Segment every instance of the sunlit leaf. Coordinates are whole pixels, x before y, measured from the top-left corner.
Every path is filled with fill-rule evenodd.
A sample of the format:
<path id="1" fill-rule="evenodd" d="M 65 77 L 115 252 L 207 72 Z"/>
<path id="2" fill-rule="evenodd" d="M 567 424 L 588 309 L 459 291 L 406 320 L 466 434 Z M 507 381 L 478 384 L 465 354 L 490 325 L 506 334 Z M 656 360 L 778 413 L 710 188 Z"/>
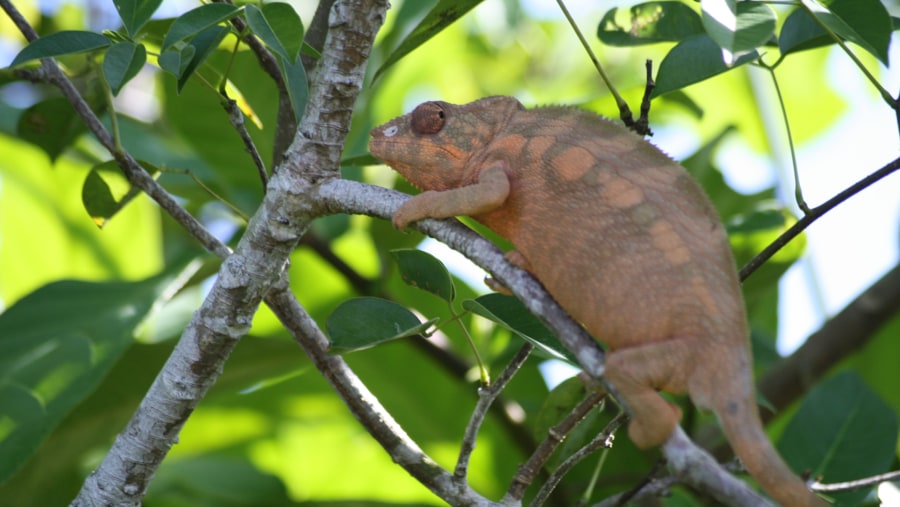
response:
<path id="1" fill-rule="evenodd" d="M 94 166 L 88 174 L 82 188 L 82 202 L 89 215 L 96 225 L 101 228 L 117 213 L 122 209 L 135 197 L 140 193 L 139 189 L 131 185 L 124 176 L 118 166 L 116 161 L 112 160 Z M 150 168 L 154 173 L 159 170 L 147 162 L 141 162 L 144 166 Z"/>
<path id="2" fill-rule="evenodd" d="M 508 329 L 534 345 L 538 351 L 547 356 L 565 361 L 577 365 L 577 361 L 569 350 L 568 351 L 540 320 L 531 313 L 517 298 L 497 293 L 491 293 L 479 297 L 474 300 L 463 301 L 463 308 L 497 323 Z"/>
<path id="3" fill-rule="evenodd" d="M 455 287 L 449 272 L 445 266 L 439 260 L 429 253 L 415 249 L 397 249 L 390 252 L 399 268 L 401 277 L 405 283 L 412 286 L 431 293 L 450 303 L 455 299 Z"/>
<path id="4" fill-rule="evenodd" d="M 381 74 L 405 56 L 439 33 L 480 3 L 483 0 L 440 0 L 417 26 L 386 59 L 372 77 L 374 82 Z"/>
<path id="5" fill-rule="evenodd" d="M 70 54 L 85 52 L 110 46 L 110 41 L 104 36 L 94 32 L 69 30 L 53 33 L 35 40 L 30 43 L 18 53 L 11 63 L 11 67 L 30 60 L 53 57 Z"/>
<path id="6" fill-rule="evenodd" d="M 422 334 L 438 319 L 422 322 L 405 307 L 384 299 L 372 297 L 361 297 L 347 300 L 341 303 L 329 316 L 326 323 L 326 329 L 331 341 L 330 351 L 336 353 L 345 353 L 365 349 L 392 340 Z"/>
<path id="7" fill-rule="evenodd" d="M 117 95 L 123 86 L 129 81 L 136 76 L 146 62 L 146 48 L 141 44 L 136 44 L 129 42 L 120 42 L 110 47 L 106 53 L 103 63 L 103 73 L 111 89 L 113 95 Z"/>
<path id="8" fill-rule="evenodd" d="M 725 63 L 731 66 L 741 56 L 753 51 L 771 39 L 775 31 L 776 17 L 774 12 L 767 4 L 756 2 L 738 2 L 734 0 L 702 0 L 702 21 L 707 33 L 723 50 Z"/>
<path id="9" fill-rule="evenodd" d="M 162 46 L 163 52 L 176 43 L 194 36 L 206 29 L 237 15 L 241 9 L 231 4 L 219 3 L 210 3 L 191 10 L 175 19 L 165 37 Z"/>
<path id="10" fill-rule="evenodd" d="M 704 33 L 704 27 L 700 16 L 695 11 L 685 4 L 673 1 L 657 1 L 644 3 L 630 7 L 628 24 L 624 24 L 617 6 L 608 11 L 601 20 L 598 27 L 598 37 L 603 43 L 614 46 L 631 46 L 665 42 L 676 42 L 691 36 Z"/>
<path id="11" fill-rule="evenodd" d="M 114 5 L 125 28 L 132 37 L 136 36 L 139 31 L 150 19 L 153 14 L 161 4 L 163 0 L 114 0 Z"/>

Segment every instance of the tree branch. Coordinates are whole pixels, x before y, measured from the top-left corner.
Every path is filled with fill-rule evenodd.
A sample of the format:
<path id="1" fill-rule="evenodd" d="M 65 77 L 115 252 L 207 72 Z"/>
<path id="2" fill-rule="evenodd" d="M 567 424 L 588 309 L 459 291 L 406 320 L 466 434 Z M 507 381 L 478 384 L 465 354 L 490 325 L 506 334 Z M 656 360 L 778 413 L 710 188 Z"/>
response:
<path id="1" fill-rule="evenodd" d="M 466 427 L 454 473 L 455 480 L 462 483 L 466 481 L 470 457 L 475 448 L 477 436 L 488 411 L 502 391 L 509 383 L 530 355 L 534 347 L 529 343 L 525 342 L 494 383 L 488 386 L 481 386 L 478 391 L 478 401 Z"/>
<path id="2" fill-rule="evenodd" d="M 752 259 L 740 270 L 739 275 L 741 281 L 745 280 L 757 269 L 794 238 L 820 217 L 848 199 L 894 172 L 900 168 L 900 157 L 891 162 L 842 191 L 824 203 L 812 209 L 768 246 L 760 253 Z"/>
<path id="3" fill-rule="evenodd" d="M 394 461 L 435 494 L 452 505 L 481 506 L 494 506 L 498 505 L 477 494 L 464 483 L 454 479 L 453 475 L 438 465 L 409 437 L 360 380 L 355 375 L 340 356 L 327 354 L 328 341 L 314 321 L 299 304 L 290 292 L 285 289 L 271 291 L 266 298 L 267 303 L 318 368 L 332 385 L 354 415 L 387 452 Z"/>
<path id="4" fill-rule="evenodd" d="M 783 409 L 803 394 L 823 375 L 838 362 L 866 345 L 881 327 L 900 311 L 900 264 L 898 264 L 809 337 L 795 352 L 774 366 L 758 383 L 759 392 L 778 410 Z M 773 417 L 772 412 L 764 408 L 760 411 L 765 422 Z"/>
<path id="5" fill-rule="evenodd" d="M 526 272 L 508 262 L 496 246 L 456 220 L 442 220 L 426 219 L 412 224 L 413 227 L 441 241 L 458 251 L 483 268 L 518 297 L 529 310 L 541 319 L 569 350 L 573 352 L 584 370 L 593 377 L 601 380 L 605 388 L 619 401 L 614 388 L 601 379 L 604 370 L 603 353 L 596 341 L 560 307 L 535 279 Z M 737 505 L 766 505 L 761 497 L 748 488 L 744 483 L 727 472 L 704 451 L 695 445 L 679 427 L 663 447 L 663 451 L 679 477 L 689 484 L 718 498 Z M 327 212 L 362 214 L 388 219 L 409 196 L 392 190 L 351 181 L 335 179 L 319 185 L 316 197 Z"/>
<path id="6" fill-rule="evenodd" d="M 328 69 L 316 75 L 308 109 L 285 163 L 270 181 L 266 198 L 250 222 L 234 253 L 223 264 L 215 284 L 183 334 L 176 347 L 124 431 L 119 435 L 100 466 L 86 480 L 73 505 L 138 505 L 154 473 L 176 440 L 183 424 L 221 372 L 225 361 L 238 341 L 249 329 L 253 315 L 266 292 L 280 280 L 289 255 L 318 211 L 308 197 L 323 177 L 334 177 L 338 172 L 340 154 L 355 100 L 360 90 L 369 51 L 376 31 L 384 21 L 387 2 L 347 1 L 336 4 L 331 17 L 332 26 L 319 69 Z"/>

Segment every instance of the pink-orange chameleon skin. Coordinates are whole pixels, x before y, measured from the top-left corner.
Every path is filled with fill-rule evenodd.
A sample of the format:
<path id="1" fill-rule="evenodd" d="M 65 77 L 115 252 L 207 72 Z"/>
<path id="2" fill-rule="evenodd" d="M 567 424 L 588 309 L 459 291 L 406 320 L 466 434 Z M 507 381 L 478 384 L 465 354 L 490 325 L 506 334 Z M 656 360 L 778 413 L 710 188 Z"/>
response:
<path id="1" fill-rule="evenodd" d="M 697 182 L 680 166 L 638 135 L 593 113 L 569 107 L 544 107 L 528 110 L 512 97 L 491 97 L 460 106 L 437 101 L 422 103 L 413 112 L 371 130 L 370 151 L 424 192 L 409 199 L 392 218 L 395 226 L 402 229 L 415 220 L 469 215 L 511 242 L 516 250 L 506 257 L 533 274 L 568 312 L 609 349 L 605 376 L 617 389 L 631 413 L 628 435 L 641 448 L 664 444 L 680 420 L 681 412 L 657 392 L 688 393 L 696 405 L 716 412 L 731 445 L 749 471 L 771 497 L 785 506 L 826 506 L 784 463 L 765 435 L 756 407 L 746 317 L 732 254 L 721 221 Z"/>

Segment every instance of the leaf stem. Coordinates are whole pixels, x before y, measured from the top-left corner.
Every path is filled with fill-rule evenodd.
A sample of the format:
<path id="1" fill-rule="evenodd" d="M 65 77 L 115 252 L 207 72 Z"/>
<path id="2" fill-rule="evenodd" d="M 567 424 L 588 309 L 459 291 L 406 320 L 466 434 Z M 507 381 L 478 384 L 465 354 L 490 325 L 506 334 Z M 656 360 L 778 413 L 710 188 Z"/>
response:
<path id="1" fill-rule="evenodd" d="M 803 195 L 800 181 L 795 147 L 789 120 L 783 95 L 776 74 L 775 76 L 774 67 L 767 65 L 760 56 L 757 62 L 759 66 L 767 70 L 771 78 L 778 102 L 781 113 L 787 139 L 791 161 L 794 180 L 794 194 L 797 205 L 804 214 L 810 214 L 810 209 Z"/>
<path id="2" fill-rule="evenodd" d="M 632 113 L 627 103 L 619 93 L 612 83 L 586 39 L 577 25 L 574 19 L 562 0 L 557 0 L 557 3 L 589 57 L 594 65 L 600 76 L 613 96 L 620 111 L 620 118 L 629 126 L 633 121 Z"/>

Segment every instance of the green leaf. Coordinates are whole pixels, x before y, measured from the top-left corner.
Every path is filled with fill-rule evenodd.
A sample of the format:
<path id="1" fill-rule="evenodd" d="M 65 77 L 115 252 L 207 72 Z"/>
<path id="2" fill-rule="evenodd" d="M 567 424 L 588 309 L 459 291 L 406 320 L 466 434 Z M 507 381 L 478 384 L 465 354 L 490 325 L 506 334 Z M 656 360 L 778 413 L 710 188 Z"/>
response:
<path id="1" fill-rule="evenodd" d="M 82 202 L 89 215 L 97 226 L 101 228 L 117 213 L 127 205 L 141 191 L 136 187 L 132 186 L 122 174 L 115 160 L 110 160 L 93 167 L 86 178 L 82 190 Z M 146 162 L 141 161 L 142 166 L 151 168 L 152 172 L 156 173 L 159 169 Z"/>
<path id="2" fill-rule="evenodd" d="M 201 6 L 189 11 L 175 19 L 165 37 L 161 48 L 164 52 L 176 43 L 194 36 L 204 30 L 236 16 L 241 9 L 233 5 L 221 3 L 212 3 Z"/>
<path id="3" fill-rule="evenodd" d="M 872 54 L 887 66 L 888 62 L 888 50 L 893 27 L 890 16 L 882 3 L 878 0 L 832 0 L 821 4 L 810 1 L 803 2 L 805 7 L 799 7 L 790 14 L 782 27 L 779 39 L 779 49 L 785 54 L 827 45 L 836 42 L 821 28 L 820 23 L 843 39 L 853 42 Z"/>
<path id="4" fill-rule="evenodd" d="M 670 50 L 661 63 L 657 75 L 656 86 L 653 92 L 654 97 L 689 86 L 752 61 L 758 56 L 757 52 L 753 51 L 738 58 L 733 64 L 729 65 L 723 60 L 722 50 L 716 42 L 707 35 L 699 35 L 683 40 Z"/>
<path id="5" fill-rule="evenodd" d="M 296 119 L 299 121 L 303 116 L 308 99 L 309 93 L 308 78 L 302 60 L 298 59 L 293 63 L 282 61 L 282 71 L 285 79 L 288 92 Z"/>
<path id="6" fill-rule="evenodd" d="M 291 5 L 284 3 L 277 2 L 264 5 L 261 10 L 254 5 L 248 4 L 245 8 L 245 16 L 251 29 L 267 46 L 280 55 L 291 64 L 295 63 L 303 41 L 304 30 L 301 20 Z"/>
<path id="7" fill-rule="evenodd" d="M 109 85 L 114 96 L 118 94 L 122 87 L 129 81 L 136 76 L 146 62 L 146 50 L 143 44 L 135 44 L 131 42 L 120 42 L 110 47 L 106 53 L 103 64 L 103 73 Z"/>
<path id="8" fill-rule="evenodd" d="M 0 484 L 7 479 L 27 461 L 54 427 L 80 402 L 94 390 L 126 349 L 132 344 L 135 330 L 157 302 L 170 296 L 197 267 L 185 269 L 182 264 L 178 269 L 140 282 L 111 282 L 107 283 L 64 281 L 48 284 L 18 301 L 0 316 L 0 456 Z"/>
<path id="9" fill-rule="evenodd" d="M 169 49 L 162 53 L 158 59 L 159 66 L 164 70 L 174 75 L 180 83 L 182 77 L 189 67 L 197 49 L 192 45 L 186 45 L 181 49 Z M 178 86 L 179 93 L 182 86 Z"/>
<path id="10" fill-rule="evenodd" d="M 341 303 L 329 316 L 326 323 L 326 329 L 331 341 L 330 351 L 334 353 L 343 353 L 366 349 L 391 340 L 422 334 L 439 319 L 433 319 L 423 323 L 411 312 L 404 307 L 388 300 L 372 297 L 361 297 L 347 300 Z"/>
<path id="11" fill-rule="evenodd" d="M 17 126 L 17 133 L 23 139 L 40 147 L 53 161 L 87 129 L 66 98 L 56 97 L 37 103 L 25 110 L 19 118 Z"/>
<path id="12" fill-rule="evenodd" d="M 364 154 L 355 156 L 347 157 L 341 160 L 341 167 L 358 167 L 383 164 L 382 162 L 370 154 Z"/>
<path id="13" fill-rule="evenodd" d="M 550 357 L 568 362 L 574 365 L 578 364 L 572 353 L 568 351 L 540 320 L 536 317 L 515 297 L 497 293 L 491 293 L 479 297 L 474 300 L 463 301 L 463 308 L 497 323 L 518 335 L 535 346 L 538 351 Z"/>
<path id="14" fill-rule="evenodd" d="M 461 17 L 471 9 L 480 4 L 482 0 L 440 0 L 416 27 L 399 45 L 382 64 L 374 74 L 372 81 L 376 81 L 382 73 L 405 56 L 426 42 Z"/>
<path id="15" fill-rule="evenodd" d="M 187 53 L 190 57 L 181 71 L 181 75 L 178 78 L 178 84 L 177 89 L 179 94 L 187 81 L 199 67 L 217 49 L 219 44 L 229 32 L 228 27 L 218 26 L 213 26 L 197 34 L 182 52 L 182 58 L 186 58 Z M 192 48 L 192 51 L 188 52 L 188 48 Z"/>
<path id="16" fill-rule="evenodd" d="M 85 31 L 60 31 L 35 40 L 30 43 L 17 54 L 9 66 L 12 67 L 24 62 L 36 59 L 54 57 L 63 55 L 81 53 L 110 46 L 110 41 L 105 37 L 97 33 Z"/>
<path id="17" fill-rule="evenodd" d="M 92 169 L 86 178 L 82 190 L 82 201 L 85 208 L 88 213 L 97 225 L 102 228 L 106 221 L 115 214 L 118 209 L 118 204 L 111 191 L 108 185 L 96 169 Z"/>
<path id="18" fill-rule="evenodd" d="M 114 5 L 125 28 L 132 37 L 136 36 L 142 27 L 149 21 L 153 14 L 161 4 L 163 0 L 114 0 Z"/>
<path id="19" fill-rule="evenodd" d="M 691 36 L 704 33 L 704 27 L 700 16 L 687 5 L 673 1 L 658 1 L 639 4 L 630 8 L 630 26 L 623 25 L 617 20 L 618 8 L 613 8 L 606 13 L 600 22 L 597 35 L 603 43 L 613 46 L 632 46 L 650 44 L 661 42 L 676 42 Z"/>
<path id="20" fill-rule="evenodd" d="M 723 50 L 726 63 L 731 66 L 741 55 L 749 53 L 770 40 L 774 34 L 776 19 L 775 14 L 768 5 L 757 2 L 738 2 L 734 0 L 702 0 L 702 21 L 707 33 Z"/>
<path id="21" fill-rule="evenodd" d="M 887 472 L 894 460 L 898 436 L 897 414 L 888 406 L 861 380 L 856 372 L 844 371 L 824 381 L 809 392 L 779 439 L 778 448 L 785 461 L 795 470 L 811 469 L 814 477 L 822 476 L 826 483 L 843 482 Z M 837 494 L 837 505 L 859 505 L 868 490 Z"/>
<path id="22" fill-rule="evenodd" d="M 431 293 L 451 303 L 455 297 L 455 287 L 449 272 L 445 266 L 436 258 L 430 254 L 416 249 L 397 249 L 390 252 L 399 268 L 401 277 L 406 284 Z"/>

